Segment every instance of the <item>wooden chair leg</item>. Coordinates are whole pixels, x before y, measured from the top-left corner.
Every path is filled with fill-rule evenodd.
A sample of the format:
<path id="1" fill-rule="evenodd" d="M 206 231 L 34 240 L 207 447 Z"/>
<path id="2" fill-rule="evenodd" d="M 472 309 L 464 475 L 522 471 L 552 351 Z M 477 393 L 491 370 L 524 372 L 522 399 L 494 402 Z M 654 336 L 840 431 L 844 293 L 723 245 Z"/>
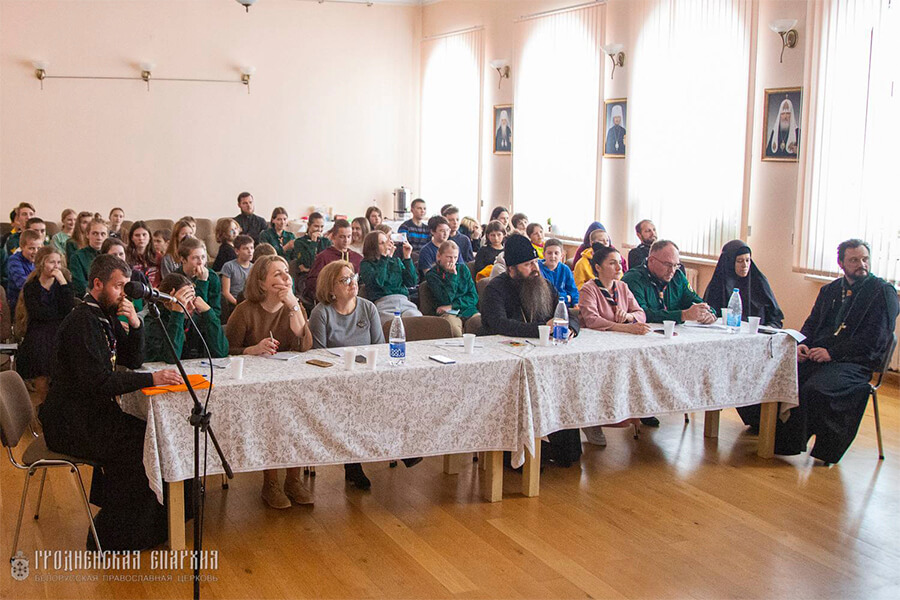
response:
<path id="1" fill-rule="evenodd" d="M 875 420 L 879 459 L 884 460 L 883 446 L 881 426 L 877 398 L 877 390 L 873 390 L 872 393 L 873 408 Z"/>

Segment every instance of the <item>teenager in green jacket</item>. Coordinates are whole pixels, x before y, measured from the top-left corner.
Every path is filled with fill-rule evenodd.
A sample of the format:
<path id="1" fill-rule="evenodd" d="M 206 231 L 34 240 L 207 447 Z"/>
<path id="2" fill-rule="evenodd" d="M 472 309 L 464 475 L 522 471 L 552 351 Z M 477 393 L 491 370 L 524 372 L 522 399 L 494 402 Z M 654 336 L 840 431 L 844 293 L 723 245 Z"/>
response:
<path id="1" fill-rule="evenodd" d="M 412 246 L 407 242 L 403 242 L 402 253 L 403 258 L 394 257 L 394 244 L 387 235 L 380 231 L 373 231 L 365 237 L 363 245 L 364 258 L 360 265 L 360 284 L 365 286 L 365 297 L 374 302 L 379 311 L 382 323 L 392 319 L 397 311 L 403 316 L 423 316 L 416 306 L 408 299 L 408 289 L 419 283 L 415 267 L 411 258 Z"/>
<path id="2" fill-rule="evenodd" d="M 217 274 L 207 267 L 207 256 L 205 243 L 201 240 L 191 237 L 186 237 L 179 245 L 178 251 L 182 263 L 176 272 L 189 278 L 193 284 L 195 293 L 199 297 L 214 310 L 217 318 L 221 318 L 221 282 Z"/>
<path id="3" fill-rule="evenodd" d="M 88 225 L 87 230 L 88 245 L 74 252 L 68 265 L 72 276 L 73 289 L 76 299 L 80 299 L 86 292 L 89 287 L 88 282 L 88 276 L 91 264 L 99 254 L 104 242 L 108 236 L 108 227 L 104 219 L 94 217 Z"/>
<path id="4" fill-rule="evenodd" d="M 276 207 L 273 211 L 270 223 L 270 227 L 262 232 L 259 238 L 260 243 L 268 243 L 274 247 L 278 255 L 289 261 L 294 258 L 296 245 L 295 240 L 295 235 L 286 229 L 288 219 L 288 215 L 285 209 L 281 207 Z"/>
<path id="5" fill-rule="evenodd" d="M 475 284 L 467 266 L 458 264 L 459 247 L 453 240 L 447 240 L 440 245 L 434 266 L 426 274 L 425 279 L 437 305 L 436 313 L 450 323 L 454 337 L 462 337 L 464 322 L 478 313 L 478 297 Z"/>
<path id="6" fill-rule="evenodd" d="M 229 345 L 218 315 L 196 292 L 190 279 L 180 273 L 172 273 L 164 278 L 159 287 L 160 291 L 175 297 L 187 308 L 188 314 L 192 317 L 196 327 L 177 303 L 160 304 L 160 321 L 152 317 L 145 318 L 146 338 L 145 360 L 152 362 L 161 362 L 174 363 L 175 359 L 166 339 L 165 331 L 174 345 L 180 359 L 205 358 L 206 352 L 203 342 L 205 338 L 212 358 L 221 358 L 228 355 Z"/>

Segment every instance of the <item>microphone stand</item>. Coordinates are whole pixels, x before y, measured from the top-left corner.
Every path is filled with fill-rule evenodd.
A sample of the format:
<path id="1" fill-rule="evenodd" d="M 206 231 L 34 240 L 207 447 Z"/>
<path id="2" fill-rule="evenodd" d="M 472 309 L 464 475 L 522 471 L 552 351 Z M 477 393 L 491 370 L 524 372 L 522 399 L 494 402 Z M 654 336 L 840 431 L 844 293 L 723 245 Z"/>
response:
<path id="1" fill-rule="evenodd" d="M 205 486 L 202 485 L 200 475 L 200 450 L 199 437 L 201 431 L 212 440 L 215 449 L 228 478 L 233 479 L 234 475 L 229 463 L 226 459 L 214 433 L 210 425 L 211 415 L 200 402 L 190 382 L 172 341 L 161 318 L 159 309 L 155 302 L 148 301 L 148 311 L 159 323 L 174 358 L 176 366 L 185 383 L 194 404 L 189 421 L 194 430 L 194 473 L 192 483 L 192 508 L 195 521 L 193 530 L 194 534 L 193 567 L 193 596 L 195 600 L 200 600 L 200 569 L 202 545 L 202 513 L 205 502 Z M 208 356 L 211 370 L 213 368 L 211 356 Z M 188 310 L 179 302 L 186 315 Z M 197 334 L 202 336 L 198 329 Z"/>

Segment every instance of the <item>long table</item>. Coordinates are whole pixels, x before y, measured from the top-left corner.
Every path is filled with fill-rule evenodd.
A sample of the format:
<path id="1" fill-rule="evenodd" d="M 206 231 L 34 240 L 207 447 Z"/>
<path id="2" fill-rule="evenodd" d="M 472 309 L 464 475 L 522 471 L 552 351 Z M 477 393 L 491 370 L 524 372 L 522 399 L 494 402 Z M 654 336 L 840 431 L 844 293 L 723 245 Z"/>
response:
<path id="1" fill-rule="evenodd" d="M 408 343 L 406 364 L 390 367 L 386 345 L 380 346 L 375 372 L 357 364 L 352 372 L 344 370 L 340 359 L 323 350 L 313 350 L 288 361 L 245 356 L 243 379 L 235 379 L 233 366 L 217 370 L 210 408 L 213 428 L 234 472 L 390 460 L 407 457 L 445 455 L 444 472 L 455 472 L 453 455 L 484 452 L 482 494 L 489 502 L 502 500 L 502 451 L 511 451 L 513 466 L 524 465 L 522 491 L 527 497 L 539 494 L 540 437 L 561 429 L 611 424 L 633 417 L 706 410 L 708 436 L 716 436 L 719 410 L 763 402 L 759 455 L 771 458 L 778 402 L 784 412 L 797 404 L 796 343 L 786 336 L 738 335 L 679 326 L 674 339 L 652 334 L 642 336 L 585 330 L 565 346 L 539 347 L 536 340 L 520 340 L 499 336 L 480 337 L 473 356 L 437 341 Z M 151 487 L 162 502 L 164 484 L 169 484 L 170 547 L 184 548 L 184 508 L 181 504 L 183 482 L 193 476 L 193 432 L 187 420 L 193 403 L 187 393 L 160 394 L 149 398 L 138 392 L 122 397 L 123 409 L 148 421 L 143 460 Z M 224 472 L 211 446 L 207 453 L 209 475 Z M 444 366 L 428 359 L 433 354 L 449 355 L 458 362 Z M 189 374 L 209 371 L 198 361 L 186 361 Z M 315 367 L 305 362 L 313 358 L 335 363 L 331 368 Z"/>

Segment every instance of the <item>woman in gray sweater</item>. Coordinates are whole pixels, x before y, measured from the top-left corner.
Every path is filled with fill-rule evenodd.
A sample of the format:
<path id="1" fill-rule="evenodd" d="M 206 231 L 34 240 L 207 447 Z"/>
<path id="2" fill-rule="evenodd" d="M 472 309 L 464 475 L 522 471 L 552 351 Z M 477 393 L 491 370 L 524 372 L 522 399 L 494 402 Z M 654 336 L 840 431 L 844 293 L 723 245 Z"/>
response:
<path id="1" fill-rule="evenodd" d="M 319 302 L 310 314 L 309 322 L 312 335 L 314 348 L 327 348 L 383 344 L 384 338 L 381 323 L 377 309 L 373 303 L 358 296 L 359 289 L 358 278 L 350 262 L 339 260 L 330 263 L 323 268 L 318 277 L 316 288 L 316 297 Z M 344 464 L 346 479 L 360 489 L 368 489 L 371 484 L 364 472 L 360 463 Z"/>

